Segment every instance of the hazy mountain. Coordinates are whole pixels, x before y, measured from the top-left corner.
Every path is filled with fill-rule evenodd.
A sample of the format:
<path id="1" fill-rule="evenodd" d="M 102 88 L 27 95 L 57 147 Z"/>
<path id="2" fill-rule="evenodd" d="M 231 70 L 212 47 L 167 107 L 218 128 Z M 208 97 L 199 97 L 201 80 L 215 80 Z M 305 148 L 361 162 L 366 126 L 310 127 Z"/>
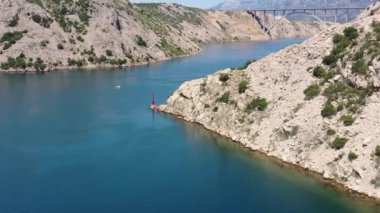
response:
<path id="1" fill-rule="evenodd" d="M 211 8 L 217 10 L 235 10 L 258 9 L 274 9 L 295 8 L 318 7 L 318 8 L 341 7 L 352 7 L 361 6 L 365 7 L 375 1 L 373 0 L 227 0 L 222 3 L 216 6 Z"/>

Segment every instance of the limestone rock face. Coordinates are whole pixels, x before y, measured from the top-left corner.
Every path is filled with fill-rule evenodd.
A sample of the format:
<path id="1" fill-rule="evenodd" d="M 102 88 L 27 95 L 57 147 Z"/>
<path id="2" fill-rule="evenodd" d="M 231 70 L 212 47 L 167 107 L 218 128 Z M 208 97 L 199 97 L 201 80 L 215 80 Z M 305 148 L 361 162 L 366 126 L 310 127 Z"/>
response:
<path id="1" fill-rule="evenodd" d="M 25 59 L 15 64 L 11 62 L 11 66 L 1 66 L 0 71 L 42 71 L 65 68 L 111 66 L 128 66 L 149 63 L 176 57 L 194 54 L 201 50 L 199 45 L 213 43 L 240 40 L 261 40 L 270 39 L 268 35 L 261 29 L 259 25 L 248 13 L 240 12 L 209 11 L 185 7 L 175 4 L 132 4 L 125 0 L 91 0 L 71 1 L 55 1 L 41 0 L 37 1 L 21 0 L 0 0 L 0 63 L 6 63 L 9 57 L 16 58 L 22 54 Z M 310 36 L 327 27 L 325 24 L 317 23 L 291 22 L 284 20 L 282 27 L 288 29 L 282 33 L 276 33 L 273 38 L 284 38 L 298 36 Z M 38 57 L 44 66 L 34 66 Z"/>
<path id="2" fill-rule="evenodd" d="M 189 121 L 199 123 L 208 129 L 229 137 L 247 147 L 260 151 L 289 163 L 309 169 L 337 182 L 348 188 L 375 198 L 380 198 L 380 182 L 379 157 L 375 153 L 376 147 L 380 145 L 378 139 L 380 135 L 379 123 L 380 115 L 379 70 L 380 70 L 379 55 L 368 50 L 377 45 L 376 40 L 367 35 L 374 34 L 374 23 L 380 22 L 380 14 L 377 12 L 370 15 L 363 15 L 351 23 L 332 27 L 307 40 L 301 44 L 294 45 L 251 64 L 244 70 L 223 70 L 205 78 L 186 82 L 168 99 L 167 104 L 162 106 L 164 111 Z M 333 39 L 334 35 L 343 33 L 348 27 L 354 27 L 359 33 L 359 37 L 346 47 L 349 53 L 364 51 L 361 56 L 346 54 L 334 64 L 325 66 L 326 58 L 334 48 Z M 361 107 L 346 109 L 350 100 L 354 95 L 354 91 L 372 91 L 362 97 L 367 96 Z M 324 80 L 318 78 L 312 69 L 323 65 L 334 73 Z M 366 72 L 361 74 L 354 72 L 353 66 L 358 66 L 356 56 L 368 62 L 361 66 L 367 67 Z M 306 89 L 313 84 L 321 89 L 314 98 L 305 98 Z M 324 107 L 330 104 L 337 109 L 332 116 L 322 116 Z M 340 99 L 326 93 L 332 93 L 339 96 L 343 93 L 339 86 L 346 88 L 347 95 Z M 344 114 L 352 116 L 354 120 L 343 123 Z M 372 6 L 370 10 L 379 11 L 380 3 Z M 243 87 L 243 81 L 249 82 L 245 91 L 240 91 Z M 348 139 L 342 147 L 338 147 L 342 139 Z M 220 76 L 229 75 L 227 82 Z M 339 109 L 338 102 L 346 104 Z"/>

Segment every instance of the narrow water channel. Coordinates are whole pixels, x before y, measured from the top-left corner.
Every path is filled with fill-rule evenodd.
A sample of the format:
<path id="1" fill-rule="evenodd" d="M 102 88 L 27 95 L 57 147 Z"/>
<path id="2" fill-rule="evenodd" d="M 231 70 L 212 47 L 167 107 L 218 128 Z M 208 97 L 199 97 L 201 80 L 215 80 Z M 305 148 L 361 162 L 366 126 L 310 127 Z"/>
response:
<path id="1" fill-rule="evenodd" d="M 119 70 L 100 70 L 67 72 L 63 71 L 39 75 L 0 75 L 0 213 L 34 212 L 74 213 L 79 212 L 269 212 L 347 213 L 376 212 L 376 208 L 358 202 L 310 178 L 267 161 L 231 142 L 196 125 L 183 122 L 167 115 L 155 114 L 148 110 L 151 92 L 157 93 L 157 102 L 162 103 L 184 81 L 205 76 L 220 69 L 239 66 L 249 59 L 258 59 L 303 39 L 284 40 L 248 43 L 220 44 L 206 47 L 201 54 L 157 64 Z"/>

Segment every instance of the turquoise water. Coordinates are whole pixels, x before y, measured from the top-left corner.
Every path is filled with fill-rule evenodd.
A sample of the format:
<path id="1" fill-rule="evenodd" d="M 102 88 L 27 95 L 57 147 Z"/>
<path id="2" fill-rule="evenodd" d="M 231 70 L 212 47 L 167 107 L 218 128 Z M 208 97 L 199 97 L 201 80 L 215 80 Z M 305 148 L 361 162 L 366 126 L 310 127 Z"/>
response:
<path id="1" fill-rule="evenodd" d="M 268 42 L 224 44 L 207 47 L 200 55 L 147 66 L 143 66 L 123 70 L 60 72 L 38 75 L 0 75 L 0 213 L 33 212 L 212 212 L 348 212 L 376 212 L 376 210 L 347 197 L 333 189 L 291 170 L 280 167 L 261 158 L 226 139 L 207 131 L 196 125 L 183 122 L 170 116 L 154 113 L 148 110 L 151 92 L 157 93 L 157 102 L 162 103 L 183 81 L 204 76 L 222 68 L 240 66 L 248 59 L 259 58 L 303 39 L 292 39 Z"/>

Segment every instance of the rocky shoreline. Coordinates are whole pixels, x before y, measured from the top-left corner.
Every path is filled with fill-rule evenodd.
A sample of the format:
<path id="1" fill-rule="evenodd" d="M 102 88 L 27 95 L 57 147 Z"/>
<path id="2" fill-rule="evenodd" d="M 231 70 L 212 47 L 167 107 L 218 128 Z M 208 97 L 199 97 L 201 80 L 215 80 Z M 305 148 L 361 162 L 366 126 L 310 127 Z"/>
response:
<path id="1" fill-rule="evenodd" d="M 343 193 L 347 196 L 359 201 L 367 204 L 371 206 L 375 206 L 380 208 L 380 198 L 368 196 L 367 194 L 353 190 L 331 178 L 325 178 L 322 174 L 312 170 L 308 168 L 303 167 L 300 165 L 285 161 L 275 156 L 272 156 L 265 152 L 264 151 L 256 150 L 251 147 L 247 146 L 240 142 L 236 141 L 231 138 L 221 134 L 213 130 L 208 128 L 200 123 L 190 121 L 178 114 L 171 113 L 164 110 L 162 112 L 168 115 L 184 121 L 198 125 L 203 128 L 216 134 L 221 137 L 229 138 L 233 142 L 237 144 L 243 149 L 245 149 L 259 156 L 262 160 L 268 161 L 277 165 L 284 168 L 290 169 L 302 175 L 304 175 L 314 179 Z"/>

